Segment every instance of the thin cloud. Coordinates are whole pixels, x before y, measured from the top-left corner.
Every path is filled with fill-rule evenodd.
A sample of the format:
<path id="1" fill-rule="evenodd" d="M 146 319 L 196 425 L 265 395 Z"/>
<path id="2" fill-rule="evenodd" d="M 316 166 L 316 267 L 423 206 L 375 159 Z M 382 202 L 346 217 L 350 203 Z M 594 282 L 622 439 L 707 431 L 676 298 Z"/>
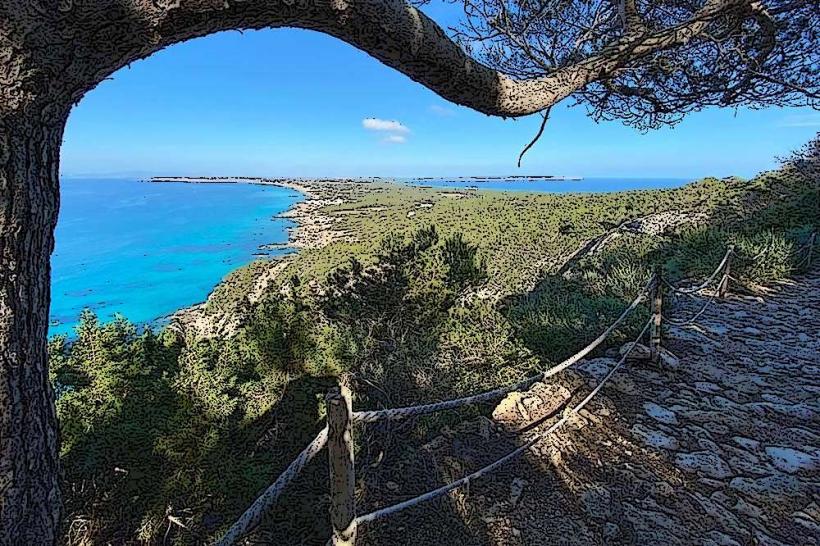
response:
<path id="1" fill-rule="evenodd" d="M 382 141 L 386 143 L 397 144 L 403 144 L 407 142 L 406 136 L 396 134 L 392 134 L 385 137 Z"/>
<path id="2" fill-rule="evenodd" d="M 442 117 L 451 117 L 455 115 L 455 111 L 451 109 L 437 104 L 434 104 L 430 106 L 429 110 L 436 115 Z"/>
<path id="3" fill-rule="evenodd" d="M 809 115 L 786 116 L 778 125 L 782 127 L 820 127 L 820 115 L 807 114 Z"/>
<path id="4" fill-rule="evenodd" d="M 390 120 L 385 120 L 377 118 L 366 118 L 362 120 L 362 126 L 367 130 L 388 132 L 402 134 L 406 134 L 410 132 L 410 129 L 398 121 Z"/>

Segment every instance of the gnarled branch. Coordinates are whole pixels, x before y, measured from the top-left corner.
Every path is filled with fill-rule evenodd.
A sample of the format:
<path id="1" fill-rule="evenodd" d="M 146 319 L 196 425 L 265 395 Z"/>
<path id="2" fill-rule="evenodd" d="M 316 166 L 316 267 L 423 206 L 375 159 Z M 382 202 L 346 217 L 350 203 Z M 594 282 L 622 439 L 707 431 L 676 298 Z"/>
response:
<path id="1" fill-rule="evenodd" d="M 620 69 L 654 53 L 682 46 L 703 32 L 709 24 L 728 10 L 742 8 L 749 0 L 708 0 L 692 18 L 679 24 L 653 32 L 629 33 L 592 55 L 537 77 L 516 78 L 491 68 L 474 59 L 427 16 L 403 0 L 202 0 L 180 1 L 136 0 L 108 0 L 102 8 L 99 3 L 75 3 L 54 16 L 61 24 L 69 23 L 74 32 L 68 66 L 64 67 L 73 79 L 72 100 L 76 100 L 116 69 L 174 43 L 224 30 L 257 29 L 288 26 L 320 31 L 349 43 L 434 91 L 447 100 L 490 115 L 513 117 L 539 112 L 575 93 L 591 82 L 612 76 Z M 625 22 L 634 26 L 639 19 L 633 0 L 623 0 Z"/>

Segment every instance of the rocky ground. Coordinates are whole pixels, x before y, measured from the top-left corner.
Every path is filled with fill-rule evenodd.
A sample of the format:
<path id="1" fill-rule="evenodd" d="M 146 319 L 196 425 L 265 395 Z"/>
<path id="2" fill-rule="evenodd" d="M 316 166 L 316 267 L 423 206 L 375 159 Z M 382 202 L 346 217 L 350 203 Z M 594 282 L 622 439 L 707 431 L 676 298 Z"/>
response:
<path id="1" fill-rule="evenodd" d="M 664 341 L 668 352 L 659 368 L 643 362 L 629 362 L 585 409 L 554 436 L 533 447 L 520 461 L 448 497 L 361 530 L 363 544 L 591 544 L 820 545 L 820 308 L 820 272 L 816 272 L 780 286 L 762 298 L 731 295 L 727 301 L 714 302 L 692 325 L 669 327 Z M 566 406 L 581 399 L 616 362 L 610 357 L 586 361 L 558 381 L 510 396 L 497 407 L 492 419 L 476 418 L 446 430 L 420 451 L 415 461 L 366 470 L 360 510 L 396 503 L 487 464 L 557 420 Z M 680 299 L 667 307 L 670 316 L 680 320 L 693 316 L 705 301 L 706 296 Z M 437 476 L 434 484 L 422 477 L 427 475 Z"/>

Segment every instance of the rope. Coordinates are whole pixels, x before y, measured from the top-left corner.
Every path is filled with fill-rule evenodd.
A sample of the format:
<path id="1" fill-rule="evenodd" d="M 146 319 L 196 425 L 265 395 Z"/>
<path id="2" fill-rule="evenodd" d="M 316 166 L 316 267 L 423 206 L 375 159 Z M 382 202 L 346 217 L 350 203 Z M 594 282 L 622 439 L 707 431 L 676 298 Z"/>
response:
<path id="1" fill-rule="evenodd" d="M 526 389 L 534 383 L 557 374 L 576 363 L 602 343 L 634 310 L 644 299 L 649 290 L 660 281 L 666 284 L 673 292 L 690 296 L 708 286 L 725 266 L 734 251 L 731 246 L 713 273 L 700 285 L 684 289 L 676 287 L 661 277 L 654 275 L 638 295 L 613 323 L 594 340 L 578 352 L 557 365 L 513 385 L 474 395 L 430 404 L 380 410 L 353 412 L 354 422 L 367 423 L 382 420 L 396 420 L 488 401 L 514 391 Z M 509 462 L 556 431 L 590 402 L 624 363 L 653 321 L 649 320 L 635 340 L 612 369 L 585 398 L 545 431 L 536 435 L 524 444 L 492 463 L 456 481 L 408 500 L 355 518 L 358 524 L 365 524 L 388 516 L 421 503 L 436 499 L 489 473 Z M 327 425 L 290 464 L 280 476 L 251 505 L 216 544 L 216 546 L 230 546 L 258 525 L 264 515 L 281 495 L 284 490 L 327 443 L 328 430 Z M 693 322 L 702 315 L 715 298 L 714 294 L 693 317 L 686 321 L 678 321 L 664 317 L 672 325 L 685 325 Z M 797 249 L 796 254 L 813 245 L 814 234 L 809 242 Z"/>
<path id="2" fill-rule="evenodd" d="M 356 518 L 356 524 L 361 525 L 386 517 L 419 504 L 436 499 L 454 490 L 462 487 L 502 466 L 512 460 L 556 431 L 583 408 L 603 387 L 626 360 L 629 355 L 646 332 L 651 324 L 651 319 L 646 324 L 641 332 L 625 353 L 612 369 L 585 398 L 545 431 L 536 435 L 524 444 L 492 463 L 458 480 L 434 490 L 400 503 L 374 511 Z"/>
<path id="3" fill-rule="evenodd" d="M 515 391 L 525 390 L 537 381 L 546 379 L 557 374 L 576 363 L 588 354 L 604 341 L 626 318 L 643 300 L 646 294 L 657 278 L 653 275 L 649 282 L 640 293 L 622 313 L 615 322 L 611 325 L 594 340 L 578 352 L 560 363 L 540 373 L 527 378 L 516 384 L 465 397 L 428 404 L 390 409 L 354 412 L 353 416 L 354 422 L 365 423 L 370 423 L 382 420 L 397 420 L 461 407 L 467 405 L 480 403 L 495 399 Z"/>
<path id="4" fill-rule="evenodd" d="M 668 323 L 675 326 L 686 326 L 695 322 L 707 309 L 715 300 L 717 296 L 717 293 L 714 293 L 708 298 L 706 302 L 703 306 L 694 316 L 687 320 L 678 320 L 672 319 L 665 315 L 663 315 L 663 320 Z"/>
<path id="5" fill-rule="evenodd" d="M 715 278 L 719 272 L 723 270 L 729 258 L 734 252 L 733 247 L 730 247 L 725 254 L 721 262 L 708 278 L 702 284 L 689 288 L 679 288 L 673 285 L 664 279 L 661 280 L 674 292 L 682 294 L 692 294 L 697 292 L 708 286 Z"/>
<path id="6" fill-rule="evenodd" d="M 258 525 L 264 515 L 278 498 L 286 487 L 300 474 L 303 469 L 327 443 L 328 428 L 324 427 L 314 439 L 291 463 L 272 485 L 267 488 L 251 505 L 214 546 L 231 546 L 241 537 L 249 532 Z"/>

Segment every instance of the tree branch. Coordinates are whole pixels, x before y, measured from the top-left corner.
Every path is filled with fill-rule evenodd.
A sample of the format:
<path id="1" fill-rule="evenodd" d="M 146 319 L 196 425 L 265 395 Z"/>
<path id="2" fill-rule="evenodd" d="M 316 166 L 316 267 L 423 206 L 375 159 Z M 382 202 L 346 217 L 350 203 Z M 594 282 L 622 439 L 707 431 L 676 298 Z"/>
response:
<path id="1" fill-rule="evenodd" d="M 534 138 L 529 142 L 519 155 L 517 165 L 520 169 L 523 156 L 531 149 L 540 138 L 544 132 L 545 126 L 549 117 L 550 113 L 552 107 L 550 105 L 542 114 L 542 118 L 543 118 L 538 131 Z"/>
<path id="2" fill-rule="evenodd" d="M 626 34 L 639 34 L 645 32 L 646 28 L 643 20 L 637 9 L 636 0 L 619 0 L 618 7 L 620 17 Z"/>
<path id="3" fill-rule="evenodd" d="M 688 22 L 650 34 L 628 37 L 609 46 L 598 54 L 540 77 L 516 79 L 485 66 L 468 55 L 431 19 L 402 0 L 318 0 L 307 2 L 292 0 L 107 0 L 117 5 L 116 13 L 121 16 L 118 32 L 101 34 L 105 41 L 100 48 L 83 51 L 72 58 L 84 61 L 89 72 L 75 93 L 76 98 L 121 67 L 171 44 L 223 30 L 257 29 L 288 26 L 319 31 L 336 37 L 360 49 L 434 91 L 447 100 L 490 115 L 516 117 L 539 112 L 571 95 L 589 83 L 612 73 L 619 68 L 651 53 L 685 44 L 705 29 L 709 22 L 729 7 L 748 4 L 748 0 L 711 0 Z M 94 18 L 106 27 L 112 26 L 105 11 L 94 3 L 75 3 L 72 9 L 76 20 Z M 111 47 L 130 48 L 112 54 Z M 113 45 L 112 34 L 123 43 Z M 100 34 L 100 28 L 94 28 L 95 37 Z"/>

